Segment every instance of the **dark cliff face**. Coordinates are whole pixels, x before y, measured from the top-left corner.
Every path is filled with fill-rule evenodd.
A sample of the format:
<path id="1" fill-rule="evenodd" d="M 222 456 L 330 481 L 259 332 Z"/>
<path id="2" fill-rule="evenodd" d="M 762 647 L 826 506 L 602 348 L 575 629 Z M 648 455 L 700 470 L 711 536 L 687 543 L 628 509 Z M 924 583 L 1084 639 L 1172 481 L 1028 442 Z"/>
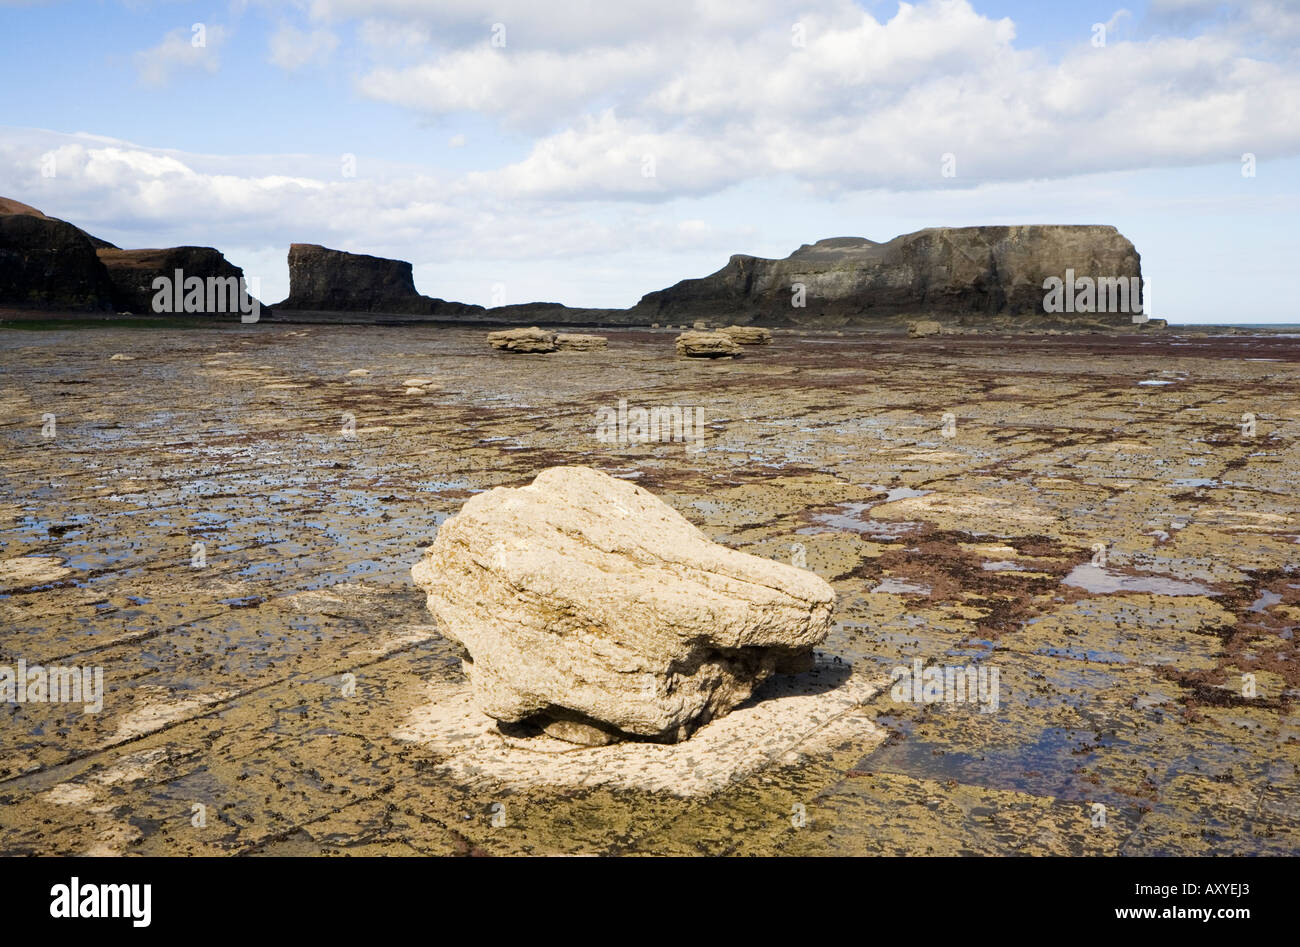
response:
<path id="1" fill-rule="evenodd" d="M 142 314 L 152 313 L 156 290 L 153 285 L 155 278 L 162 276 L 174 282 L 178 270 L 187 279 L 195 277 L 205 280 L 212 278 L 224 280 L 244 278 L 242 269 L 232 264 L 216 249 L 208 247 L 175 247 L 177 248 L 125 250 L 110 248 L 98 249 L 97 255 L 106 268 L 112 288 L 112 301 L 116 310 Z M 198 314 L 216 315 L 232 312 L 230 297 L 220 296 L 226 307 L 197 310 Z"/>
<path id="2" fill-rule="evenodd" d="M 174 281 L 178 269 L 186 277 L 240 279 L 243 271 L 228 262 L 218 250 L 204 247 L 183 247 L 164 249 L 122 250 L 75 227 L 15 200 L 0 197 L 0 304 L 42 308 L 128 311 L 139 314 L 151 313 L 155 292 L 152 281 L 160 275 Z"/>
<path id="3" fill-rule="evenodd" d="M 573 309 L 557 303 L 531 303 L 491 308 L 427 297 L 415 290 L 411 263 L 296 243 L 289 249 L 290 295 L 274 308 L 305 321 L 405 322 L 425 319 L 503 324 L 531 323 L 606 325 L 687 324 L 699 320 L 795 326 L 845 326 L 924 318 L 972 326 L 1063 322 L 1085 327 L 1129 325 L 1140 308 L 1140 257 L 1131 243 L 1111 226 L 1029 225 L 926 229 L 882 243 L 855 237 L 832 238 L 801 247 L 782 261 L 737 254 L 718 272 L 645 295 L 637 305 L 627 310 Z M 152 312 L 157 276 L 238 279 L 243 273 L 213 248 L 195 247 L 124 251 L 20 202 L 0 197 L 0 305 Z M 1124 309 L 1052 312 L 1045 307 L 1048 279 L 1067 280 L 1073 276 L 1125 283 L 1127 305 Z"/>
<path id="4" fill-rule="evenodd" d="M 1069 269 L 1079 277 L 1125 279 L 1140 278 L 1140 258 L 1132 244 L 1111 226 L 1013 226 L 925 229 L 881 244 L 861 238 L 834 238 L 802 247 L 782 261 L 736 254 L 723 269 L 706 278 L 681 281 L 671 288 L 647 294 L 633 310 L 648 320 L 674 321 L 734 314 L 770 324 L 866 324 L 876 320 L 903 317 L 931 317 L 977 322 L 986 317 L 1051 318 L 1044 310 L 1045 281 L 1052 276 L 1064 280 Z M 1116 324 L 1132 322 L 1131 312 L 1097 313 L 1065 316 Z M 803 285 L 804 306 L 795 306 L 797 286 Z"/>
<path id="5" fill-rule="evenodd" d="M 98 258 L 91 237 L 72 224 L 38 213 L 0 213 L 0 304 L 28 307 L 107 310 L 111 305 L 111 288 L 106 270 Z"/>
<path id="6" fill-rule="evenodd" d="M 329 249 L 318 245 L 294 243 L 289 251 L 290 296 L 283 302 L 275 306 L 276 310 L 388 313 L 410 315 L 426 315 L 483 312 L 482 307 L 446 301 L 421 295 L 415 290 L 411 263 Z"/>

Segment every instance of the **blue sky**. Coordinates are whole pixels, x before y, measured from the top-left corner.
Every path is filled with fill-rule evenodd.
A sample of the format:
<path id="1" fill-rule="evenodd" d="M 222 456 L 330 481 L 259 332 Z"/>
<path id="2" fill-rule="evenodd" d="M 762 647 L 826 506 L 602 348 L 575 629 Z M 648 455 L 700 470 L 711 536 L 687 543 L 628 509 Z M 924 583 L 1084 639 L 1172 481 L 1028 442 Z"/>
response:
<path id="1" fill-rule="evenodd" d="M 627 306 L 652 289 L 717 270 L 734 251 L 777 257 L 825 236 L 859 235 L 881 240 L 926 226 L 992 223 L 1110 223 L 1136 243 L 1159 315 L 1175 321 L 1300 321 L 1289 280 L 1300 245 L 1294 225 L 1300 205 L 1300 2 L 1220 4 L 1207 0 L 1158 0 L 1122 7 L 1106 3 L 754 1 L 743 18 L 721 0 L 628 0 L 619 4 L 388 0 L 204 3 L 98 0 L 41 3 L 0 1 L 0 191 L 125 246 L 212 244 L 260 280 L 268 302 L 287 292 L 286 246 L 294 240 L 409 259 L 423 293 L 471 302 L 553 300 L 576 305 Z M 956 176 L 941 175 L 943 154 L 954 155 Z M 1242 176 L 1244 153 L 1255 155 L 1255 176 Z"/>

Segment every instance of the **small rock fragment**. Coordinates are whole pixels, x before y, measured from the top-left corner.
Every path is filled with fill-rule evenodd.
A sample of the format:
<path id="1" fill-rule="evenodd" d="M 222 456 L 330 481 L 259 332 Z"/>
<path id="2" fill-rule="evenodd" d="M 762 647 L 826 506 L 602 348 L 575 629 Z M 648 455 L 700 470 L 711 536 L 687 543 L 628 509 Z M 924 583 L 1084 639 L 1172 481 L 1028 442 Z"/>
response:
<path id="1" fill-rule="evenodd" d="M 942 324 L 933 320 L 921 320 L 908 323 L 908 333 L 909 337 L 925 337 L 943 334 L 944 330 Z"/>

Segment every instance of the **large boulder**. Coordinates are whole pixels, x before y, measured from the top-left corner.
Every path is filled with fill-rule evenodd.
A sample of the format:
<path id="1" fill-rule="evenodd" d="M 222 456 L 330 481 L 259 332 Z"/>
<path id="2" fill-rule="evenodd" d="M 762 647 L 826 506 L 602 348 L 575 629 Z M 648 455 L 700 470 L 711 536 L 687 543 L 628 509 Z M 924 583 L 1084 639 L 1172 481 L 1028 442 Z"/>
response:
<path id="1" fill-rule="evenodd" d="M 681 356 L 703 358 L 735 357 L 741 354 L 740 345 L 728 334 L 718 331 L 703 331 L 687 330 L 677 337 L 675 344 L 677 354 Z"/>
<path id="2" fill-rule="evenodd" d="M 676 321 L 687 314 L 733 319 L 738 315 L 776 325 L 859 324 L 913 317 L 980 322 L 995 314 L 1030 320 L 1046 319 L 1044 281 L 1052 277 L 1064 280 L 1069 269 L 1080 277 L 1129 279 L 1141 277 L 1140 258 L 1132 243 L 1111 226 L 1024 225 L 926 229 L 881 243 L 858 237 L 831 238 L 803 247 L 780 261 L 737 254 L 719 271 L 704 278 L 684 280 L 671 287 L 645 295 L 634 309 L 645 321 Z M 1091 314 L 1110 325 L 1131 325 L 1131 313 Z"/>
<path id="3" fill-rule="evenodd" d="M 218 250 L 208 247 L 183 246 L 174 248 L 125 250 L 114 248 L 101 248 L 96 251 L 108 274 L 112 287 L 114 309 L 139 314 L 184 312 L 188 314 L 215 315 L 240 312 L 234 293 L 238 284 L 229 282 L 244 279 L 242 269 L 230 263 Z M 176 282 L 178 272 L 181 276 L 183 301 L 183 282 L 192 278 L 205 280 L 204 308 L 187 310 L 176 308 L 174 296 L 165 307 L 154 307 L 155 299 L 160 291 L 154 288 L 155 278 L 164 277 L 172 283 Z M 261 303 L 249 296 L 250 303 L 255 303 L 260 314 Z M 212 294 L 205 291 L 209 284 L 215 289 Z M 208 284 L 209 279 L 222 282 Z"/>
<path id="4" fill-rule="evenodd" d="M 439 529 L 435 541 L 411 571 L 443 633 L 466 647 L 465 671 L 483 712 L 501 722 L 537 722 L 554 734 L 580 743 L 627 735 L 665 742 L 681 741 L 698 726 L 746 701 L 757 684 L 777 671 L 803 669 L 828 632 L 835 598 L 832 588 L 814 573 L 714 544 L 682 516 L 643 488 L 586 467 L 558 467 L 545 470 L 528 487 L 495 489 L 472 498 Z"/>
<path id="5" fill-rule="evenodd" d="M 45 215 L 21 203 L 5 199 L 0 206 L 0 304 L 24 307 L 108 310 L 111 306 L 112 291 L 107 272 L 96 255 L 95 240 L 72 224 Z"/>
<path id="6" fill-rule="evenodd" d="M 488 342 L 494 349 L 518 353 L 546 354 L 557 350 L 557 333 L 534 327 L 494 331 L 488 334 Z"/>
<path id="7" fill-rule="evenodd" d="M 943 334 L 943 326 L 940 322 L 933 320 L 919 320 L 908 323 L 907 331 L 909 337 L 926 337 Z"/>

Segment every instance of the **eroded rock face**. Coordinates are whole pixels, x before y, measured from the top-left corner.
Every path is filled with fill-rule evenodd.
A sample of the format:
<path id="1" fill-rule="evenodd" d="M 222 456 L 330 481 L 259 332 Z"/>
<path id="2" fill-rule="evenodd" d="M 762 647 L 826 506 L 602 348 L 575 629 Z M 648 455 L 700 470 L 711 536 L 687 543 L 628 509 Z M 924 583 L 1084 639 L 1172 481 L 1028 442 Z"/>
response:
<path id="1" fill-rule="evenodd" d="M 545 470 L 528 487 L 494 489 L 474 497 L 440 528 L 435 542 L 411 571 L 443 633 L 467 647 L 466 673 L 482 710 L 500 722 L 537 721 L 561 736 L 578 724 L 582 742 L 595 742 L 595 731 L 674 742 L 747 699 L 757 684 L 779 670 L 801 670 L 828 633 L 835 597 L 831 587 L 814 573 L 714 544 L 673 509 L 642 488 L 586 467 L 558 467 Z"/>
<path id="2" fill-rule="evenodd" d="M 275 309 L 313 311 L 389 313 L 403 315 L 483 313 L 483 307 L 423 296 L 415 290 L 411 263 L 330 249 L 319 245 L 294 243 L 289 248 L 290 295 Z"/>
<path id="3" fill-rule="evenodd" d="M 1141 275 L 1140 258 L 1132 243 L 1111 226 L 1025 225 L 927 229 L 879 243 L 863 238 L 832 238 L 802 247 L 781 261 L 736 254 L 719 272 L 646 295 L 635 308 L 645 319 L 674 320 L 688 314 L 732 318 L 738 311 L 771 324 L 865 324 L 879 319 L 923 316 L 980 320 L 999 314 L 1027 318 L 1045 318 L 1043 282 L 1050 277 L 1065 278 L 1067 268 L 1081 276 L 1130 279 Z M 1110 324 L 1131 324 L 1131 313 L 1078 315 Z M 793 306 L 796 285 L 803 285 L 804 306 Z"/>
<path id="4" fill-rule="evenodd" d="M 111 288 L 107 272 L 96 255 L 95 244 L 90 236 L 70 223 L 46 216 L 17 202 L 6 201 L 0 208 L 0 304 L 29 307 L 88 309 L 108 309 L 111 305 Z"/>
<path id="5" fill-rule="evenodd" d="M 125 250 L 114 248 L 100 248 L 96 252 L 107 271 L 112 288 L 114 309 L 140 314 L 154 313 L 154 298 L 158 291 L 153 288 L 153 281 L 160 276 L 175 281 L 177 270 L 187 280 L 192 277 L 203 279 L 238 280 L 244 278 L 243 270 L 232 264 L 215 248 L 183 246 L 174 248 Z M 217 315 L 237 312 L 229 306 L 236 297 L 227 293 L 218 301 L 215 293 L 211 312 L 205 305 L 199 314 Z M 159 312 L 171 311 L 165 308 Z"/>
<path id="6" fill-rule="evenodd" d="M 488 342 L 495 349 L 519 353 L 549 353 L 557 350 L 557 333 L 534 327 L 495 331 L 488 334 Z"/>
<path id="7" fill-rule="evenodd" d="M 679 356 L 708 358 L 733 357 L 741 354 L 740 345 L 729 335 L 723 332 L 687 330 L 676 338 L 676 351 Z"/>

